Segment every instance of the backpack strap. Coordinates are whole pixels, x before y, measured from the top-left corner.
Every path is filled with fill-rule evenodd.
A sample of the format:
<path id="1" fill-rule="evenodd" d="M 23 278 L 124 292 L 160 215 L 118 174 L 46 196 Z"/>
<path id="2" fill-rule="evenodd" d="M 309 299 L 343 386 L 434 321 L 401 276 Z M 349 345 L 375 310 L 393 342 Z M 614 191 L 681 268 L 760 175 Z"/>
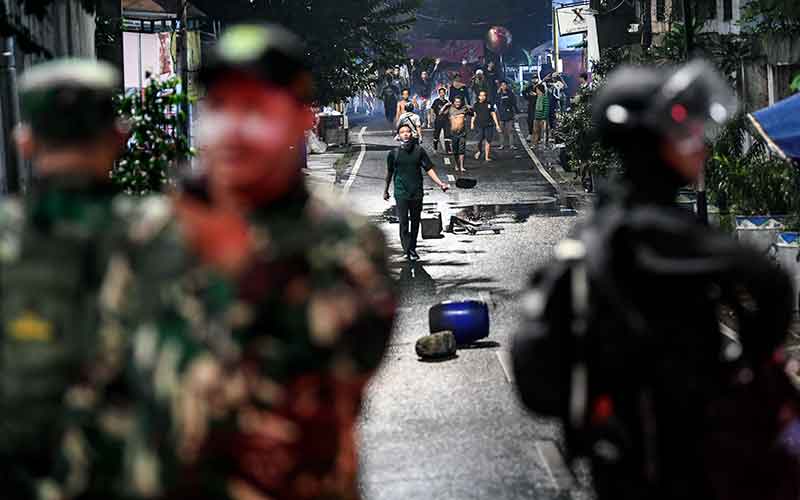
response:
<path id="1" fill-rule="evenodd" d="M 559 243 L 555 251 L 557 259 L 568 264 L 570 268 L 570 294 L 572 318 L 570 325 L 570 331 L 576 346 L 576 351 L 575 361 L 571 368 L 569 408 L 569 420 L 573 429 L 583 430 L 588 410 L 588 371 L 585 352 L 585 341 L 588 328 L 589 302 L 589 290 L 588 271 L 586 263 L 586 247 L 582 241 L 575 239 L 566 239 Z"/>

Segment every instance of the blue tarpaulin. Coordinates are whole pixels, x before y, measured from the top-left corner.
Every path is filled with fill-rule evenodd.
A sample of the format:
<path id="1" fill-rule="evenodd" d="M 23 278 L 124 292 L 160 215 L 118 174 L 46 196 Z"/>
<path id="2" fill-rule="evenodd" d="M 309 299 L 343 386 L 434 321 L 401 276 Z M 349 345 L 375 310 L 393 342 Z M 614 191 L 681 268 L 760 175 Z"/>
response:
<path id="1" fill-rule="evenodd" d="M 748 115 L 756 129 L 766 140 L 772 149 L 785 158 L 789 159 L 800 160 L 800 93 L 773 105 Z"/>

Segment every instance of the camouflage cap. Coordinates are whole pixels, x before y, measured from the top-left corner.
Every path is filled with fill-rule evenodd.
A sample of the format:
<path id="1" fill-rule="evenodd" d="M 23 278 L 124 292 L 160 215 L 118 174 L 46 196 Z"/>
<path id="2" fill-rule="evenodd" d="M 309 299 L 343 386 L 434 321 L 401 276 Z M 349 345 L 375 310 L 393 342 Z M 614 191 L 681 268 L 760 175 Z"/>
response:
<path id="1" fill-rule="evenodd" d="M 113 126 L 115 119 L 113 99 L 120 82 L 120 74 L 112 65 L 100 61 L 76 59 L 62 59 L 37 65 L 25 71 L 20 80 L 21 109 L 22 121 L 31 126 L 35 135 L 43 140 L 58 144 L 62 144 L 90 139 Z"/>
<path id="2" fill-rule="evenodd" d="M 200 70 L 200 80 L 207 87 L 233 73 L 244 73 L 274 85 L 289 88 L 298 99 L 304 102 L 310 102 L 313 98 L 313 82 L 305 43 L 295 34 L 279 25 L 256 23 L 246 23 L 232 26 L 221 36 L 210 57 L 208 63 Z"/>

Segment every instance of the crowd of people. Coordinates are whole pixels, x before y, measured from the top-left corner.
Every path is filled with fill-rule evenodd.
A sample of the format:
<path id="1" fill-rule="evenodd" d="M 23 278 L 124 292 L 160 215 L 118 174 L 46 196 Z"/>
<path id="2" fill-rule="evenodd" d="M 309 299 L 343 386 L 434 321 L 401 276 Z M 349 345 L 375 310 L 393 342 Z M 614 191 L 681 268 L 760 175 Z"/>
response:
<path id="1" fill-rule="evenodd" d="M 433 129 L 433 150 L 456 155 L 456 170 L 462 171 L 467 132 L 472 130 L 479 143 L 474 155 L 476 160 L 483 156 L 485 162 L 492 162 L 491 149 L 497 133 L 500 142 L 496 149 L 516 149 L 515 121 L 517 114 L 526 113 L 526 140 L 536 147 L 544 147 L 552 141 L 550 131 L 556 128 L 558 112 L 567 110 L 571 103 L 567 98 L 567 84 L 565 75 L 550 72 L 541 77 L 535 75 L 521 86 L 505 78 L 493 61 L 474 67 L 463 60 L 460 67 L 453 69 L 442 69 L 442 61 L 436 58 L 431 67 L 423 67 L 412 58 L 408 64 L 387 69 L 378 84 L 377 98 L 382 101 L 386 120 L 396 129 L 402 125 L 410 125 L 414 138 L 421 141 L 424 129 Z M 579 77 L 581 87 L 588 78 L 585 73 Z M 514 89 L 514 85 L 521 89 L 521 96 Z M 372 109 L 378 109 L 373 101 Z"/>

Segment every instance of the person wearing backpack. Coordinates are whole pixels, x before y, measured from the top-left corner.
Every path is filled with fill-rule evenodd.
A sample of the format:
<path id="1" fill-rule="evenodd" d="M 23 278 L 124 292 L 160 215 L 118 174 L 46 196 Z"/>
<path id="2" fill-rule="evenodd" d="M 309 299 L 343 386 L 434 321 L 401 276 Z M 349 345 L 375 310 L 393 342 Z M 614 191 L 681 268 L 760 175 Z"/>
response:
<path id="1" fill-rule="evenodd" d="M 415 111 L 415 105 L 411 102 L 407 102 L 404 108 L 404 112 L 398 117 L 398 129 L 402 126 L 409 126 L 412 132 L 412 138 L 416 141 L 421 144 L 423 139 L 423 130 L 421 120 L 419 116 Z M 395 139 L 399 140 L 399 136 Z"/>
<path id="2" fill-rule="evenodd" d="M 620 152 L 625 174 L 611 189 L 592 217 L 556 248 L 554 262 L 535 272 L 522 302 L 523 322 L 512 347 L 513 369 L 521 402 L 538 415 L 557 418 L 564 425 L 565 449 L 570 459 L 589 459 L 598 500 L 790 500 L 800 495 L 797 436 L 798 394 L 786 376 L 782 347 L 791 316 L 791 289 L 788 277 L 766 258 L 717 230 L 706 227 L 674 204 L 679 187 L 696 180 L 706 161 L 706 135 L 733 116 L 736 100 L 725 81 L 703 62 L 694 62 L 676 69 L 624 68 L 611 75 L 593 102 L 594 119 L 603 142 Z M 719 310 L 724 307 L 736 317 L 737 338 L 733 341 L 721 335 Z"/>
<path id="3" fill-rule="evenodd" d="M 416 246 L 419 230 L 423 205 L 423 170 L 443 192 L 449 191 L 449 185 L 440 180 L 433 167 L 433 163 L 424 149 L 413 137 L 411 126 L 403 123 L 398 129 L 398 136 L 401 142 L 400 146 L 389 153 L 387 160 L 387 169 L 383 198 L 388 201 L 390 197 L 389 188 L 394 181 L 394 194 L 399 222 L 400 239 L 405 256 L 410 261 L 416 261 L 420 258 L 416 251 Z"/>

